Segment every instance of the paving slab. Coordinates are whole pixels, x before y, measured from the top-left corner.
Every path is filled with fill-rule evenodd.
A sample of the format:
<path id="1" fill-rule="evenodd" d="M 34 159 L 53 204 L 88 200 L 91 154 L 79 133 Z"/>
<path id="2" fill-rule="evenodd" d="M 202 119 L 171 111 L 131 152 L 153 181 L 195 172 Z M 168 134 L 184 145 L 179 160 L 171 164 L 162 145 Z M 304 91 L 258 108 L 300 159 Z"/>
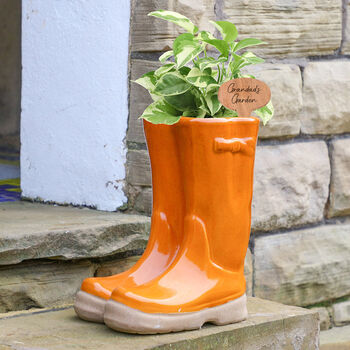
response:
<path id="1" fill-rule="evenodd" d="M 59 206 L 20 201 L 16 202 L 0 203 L 0 265 L 16 264 L 24 260 L 45 258 L 67 260 L 78 259 L 99 258 L 113 255 L 120 253 L 144 248 L 147 242 L 150 226 L 150 217 L 138 215 L 130 215 L 114 212 L 103 212 L 91 209 Z"/>
<path id="2" fill-rule="evenodd" d="M 237 350 L 276 349 L 301 350 L 308 349 L 318 349 L 319 334 L 318 321 L 318 313 L 297 307 L 288 306 L 256 298 L 248 298 L 249 317 L 246 321 L 231 325 L 221 326 L 205 325 L 201 330 L 160 335 L 132 335 L 115 332 L 103 325 L 83 321 L 77 318 L 72 308 L 57 310 L 48 310 L 20 312 L 0 315 L 0 350 L 42 349 L 41 350 L 91 349 L 95 350 L 103 346 L 104 350 L 120 349 L 127 350 L 159 349 L 166 350 L 190 350 L 194 349 L 199 350 L 224 350 L 233 349 Z"/>

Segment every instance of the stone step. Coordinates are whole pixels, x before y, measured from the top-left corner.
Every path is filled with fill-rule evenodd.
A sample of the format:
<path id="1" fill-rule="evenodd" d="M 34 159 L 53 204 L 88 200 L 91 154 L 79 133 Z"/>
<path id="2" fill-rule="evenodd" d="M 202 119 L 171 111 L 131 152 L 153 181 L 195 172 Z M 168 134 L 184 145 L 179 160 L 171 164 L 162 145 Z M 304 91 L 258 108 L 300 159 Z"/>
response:
<path id="1" fill-rule="evenodd" d="M 0 312 L 27 309 L 33 307 L 50 307 L 63 305 L 72 302 L 74 296 L 84 278 L 95 275 L 101 276 L 120 272 L 126 269 L 136 261 L 138 257 L 130 256 L 141 252 L 147 243 L 150 225 L 150 217 L 117 213 L 103 212 L 90 209 L 83 209 L 26 202 L 8 202 L 0 204 Z"/>
<path id="2" fill-rule="evenodd" d="M 350 350 L 350 325 L 341 327 L 336 327 L 326 331 L 322 331 L 320 335 L 320 350 Z"/>
<path id="3" fill-rule="evenodd" d="M 156 349 L 168 350 L 193 349 L 211 350 L 240 349 L 248 350 L 263 349 L 318 349 L 319 334 L 318 325 L 318 313 L 297 307 L 288 306 L 256 298 L 248 298 L 248 305 L 249 315 L 248 320 L 235 324 L 221 326 L 205 325 L 201 330 L 160 335 L 130 335 L 112 331 L 103 325 L 86 322 L 77 318 L 72 308 L 57 310 L 31 311 L 0 315 L 0 350 L 21 349 L 43 349 L 47 350 L 86 349 L 96 350 L 102 346 L 104 350 L 120 349 L 127 350 Z"/>

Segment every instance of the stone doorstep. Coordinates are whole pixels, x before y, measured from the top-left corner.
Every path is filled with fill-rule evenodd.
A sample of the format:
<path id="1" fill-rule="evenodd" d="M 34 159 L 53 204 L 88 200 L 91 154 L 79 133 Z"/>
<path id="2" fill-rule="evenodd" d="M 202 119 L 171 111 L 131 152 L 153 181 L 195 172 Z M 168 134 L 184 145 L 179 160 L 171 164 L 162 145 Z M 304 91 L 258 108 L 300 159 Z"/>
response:
<path id="1" fill-rule="evenodd" d="M 88 209 L 82 209 L 26 202 L 9 202 L 0 204 L 0 313 L 15 310 L 22 310 L 31 308 L 56 307 L 71 303 L 84 278 L 99 275 L 108 274 L 112 268 L 114 273 L 118 273 L 128 268 L 135 263 L 135 257 L 128 257 L 123 260 L 114 258 L 135 250 L 143 250 L 147 242 L 150 225 L 150 218 L 143 216 L 104 212 Z M 113 263 L 107 261 L 114 259 Z"/>
<path id="2" fill-rule="evenodd" d="M 69 348 L 90 349 L 95 350 L 103 345 L 104 350 L 120 349 L 127 350 L 156 349 L 189 350 L 194 349 L 209 350 L 242 349 L 246 350 L 255 349 L 317 349 L 319 340 L 318 317 L 317 312 L 264 300 L 256 298 L 248 298 L 248 304 L 249 316 L 247 321 L 224 326 L 205 325 L 201 330 L 160 335 L 132 335 L 115 332 L 100 324 L 86 322 L 77 318 L 72 308 L 56 310 L 50 309 L 34 312 L 13 313 L 0 316 L 0 349 L 25 349 L 29 348 L 64 350 Z"/>
<path id="3" fill-rule="evenodd" d="M 340 327 L 335 327 L 329 330 L 320 333 L 320 350 L 350 350 L 350 325 Z"/>
<path id="4" fill-rule="evenodd" d="M 132 250 L 143 249 L 147 243 L 150 226 L 150 217 L 118 213 L 104 212 L 88 209 L 81 209 L 20 201 L 0 204 L 0 265 L 6 265 L 17 264 L 25 260 L 36 259 L 45 259 L 66 260 L 100 258 L 105 257 Z"/>

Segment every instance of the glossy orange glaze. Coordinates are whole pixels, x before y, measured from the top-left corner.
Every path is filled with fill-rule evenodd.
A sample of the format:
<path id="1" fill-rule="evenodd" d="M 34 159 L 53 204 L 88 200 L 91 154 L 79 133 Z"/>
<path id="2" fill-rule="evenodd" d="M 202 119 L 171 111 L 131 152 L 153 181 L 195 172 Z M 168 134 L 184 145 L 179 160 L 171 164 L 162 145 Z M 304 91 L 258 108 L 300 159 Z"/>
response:
<path id="1" fill-rule="evenodd" d="M 131 288 L 147 282 L 158 276 L 167 269 L 174 259 L 178 251 L 182 238 L 183 198 L 179 162 L 179 158 L 176 153 L 177 149 L 175 134 L 175 130 L 172 126 L 164 125 L 154 125 L 144 120 L 144 129 L 151 161 L 152 173 L 153 197 L 153 209 L 152 213 L 150 238 L 148 244 L 144 253 L 138 262 L 130 269 L 120 274 L 108 277 L 94 278 L 87 278 L 82 282 L 81 290 L 91 294 L 108 300 L 114 288 L 122 285 L 125 288 Z"/>
<path id="2" fill-rule="evenodd" d="M 249 240 L 251 220 L 251 206 L 253 187 L 253 176 L 255 152 L 259 123 L 257 118 L 220 118 L 212 119 L 183 118 L 174 127 L 176 138 L 176 152 L 179 157 L 181 178 L 184 196 L 183 239 L 180 250 L 175 259 L 166 271 L 152 281 L 133 287 L 119 286 L 113 292 L 111 298 L 128 306 L 149 313 L 167 313 L 190 312 L 219 305 L 242 296 L 245 292 L 244 262 Z M 173 157 L 167 163 L 173 162 Z"/>

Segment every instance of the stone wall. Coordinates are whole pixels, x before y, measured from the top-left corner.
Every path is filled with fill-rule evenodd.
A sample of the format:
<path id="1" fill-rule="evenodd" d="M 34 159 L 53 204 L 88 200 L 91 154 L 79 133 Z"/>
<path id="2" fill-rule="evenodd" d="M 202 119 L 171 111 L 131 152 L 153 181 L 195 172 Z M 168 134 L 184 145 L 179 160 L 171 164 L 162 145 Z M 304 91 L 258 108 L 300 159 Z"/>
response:
<path id="1" fill-rule="evenodd" d="M 2 0 L 0 3 L 0 90 L 0 147 L 19 149 L 20 108 L 21 80 L 21 0 Z"/>
<path id="2" fill-rule="evenodd" d="M 150 11 L 161 8 L 178 11 L 188 16 L 203 28 L 209 28 L 208 19 L 227 19 L 237 24 L 241 38 L 252 36 L 265 40 L 270 43 L 257 50 L 268 62 L 253 69 L 255 75 L 271 87 L 276 114 L 269 125 L 261 128 L 256 160 L 251 247 L 252 295 L 289 304 L 318 308 L 322 321 L 321 328 L 328 328 L 332 323 L 337 325 L 350 322 L 349 304 L 350 294 L 350 78 L 350 0 L 322 0 L 308 1 L 272 0 L 253 2 L 242 0 L 206 0 L 201 2 L 190 0 L 134 0 L 131 28 L 131 80 L 156 67 L 160 53 L 168 48 L 178 31 L 174 25 L 145 15 Z M 150 167 L 141 122 L 137 119 L 150 101 L 147 91 L 131 82 L 130 91 L 130 112 L 127 142 L 129 148 L 127 160 L 129 205 L 129 210 L 150 214 L 152 198 Z"/>

